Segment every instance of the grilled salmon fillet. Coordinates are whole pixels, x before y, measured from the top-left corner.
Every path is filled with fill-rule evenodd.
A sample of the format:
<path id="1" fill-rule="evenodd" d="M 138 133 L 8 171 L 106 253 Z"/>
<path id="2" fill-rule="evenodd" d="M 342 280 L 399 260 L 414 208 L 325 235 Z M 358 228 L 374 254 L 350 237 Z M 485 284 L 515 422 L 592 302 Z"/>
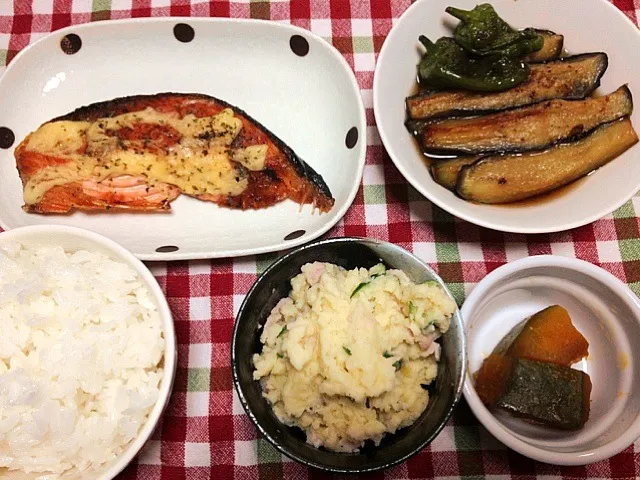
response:
<path id="1" fill-rule="evenodd" d="M 235 209 L 258 209 L 268 207 L 286 199 L 313 206 L 326 213 L 333 207 L 334 200 L 324 180 L 277 137 L 243 111 L 219 99 L 199 94 L 163 93 L 122 98 L 90 105 L 48 122 L 27 136 L 15 150 L 16 165 L 23 185 L 25 211 L 35 213 L 65 213 L 75 210 L 140 210 L 157 211 L 170 209 L 170 202 L 182 194 Z"/>

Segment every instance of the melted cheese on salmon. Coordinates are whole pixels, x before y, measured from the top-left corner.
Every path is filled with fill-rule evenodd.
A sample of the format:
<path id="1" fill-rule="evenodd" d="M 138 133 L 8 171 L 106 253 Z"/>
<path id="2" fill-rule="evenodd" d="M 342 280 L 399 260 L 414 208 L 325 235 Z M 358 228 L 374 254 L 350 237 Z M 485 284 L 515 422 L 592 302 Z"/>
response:
<path id="1" fill-rule="evenodd" d="M 59 121 L 42 125 L 39 129 L 30 136 L 27 145 L 27 150 L 44 153 L 54 156 L 65 156 L 76 152 L 84 147 L 84 137 L 91 123 L 87 122 Z"/>
<path id="2" fill-rule="evenodd" d="M 100 118 L 93 122 L 56 121 L 45 124 L 28 137 L 25 150 L 68 160 L 65 164 L 48 166 L 36 172 L 29 178 L 24 187 L 24 199 L 27 204 L 37 204 L 49 189 L 55 186 L 86 180 L 100 181 L 122 175 L 132 175 L 146 178 L 146 182 L 151 186 L 159 182 L 178 186 L 185 194 L 240 195 L 248 187 L 247 170 L 263 170 L 268 150 L 268 145 L 255 145 L 242 149 L 231 149 L 230 146 L 242 128 L 242 121 L 234 116 L 233 109 L 224 109 L 218 115 L 198 118 L 191 114 L 180 117 L 174 113 L 163 113 L 150 108 L 109 118 Z M 129 129 L 134 132 L 143 125 L 167 126 L 168 145 L 163 145 L 161 139 L 153 138 L 120 139 L 116 133 L 122 129 Z"/>

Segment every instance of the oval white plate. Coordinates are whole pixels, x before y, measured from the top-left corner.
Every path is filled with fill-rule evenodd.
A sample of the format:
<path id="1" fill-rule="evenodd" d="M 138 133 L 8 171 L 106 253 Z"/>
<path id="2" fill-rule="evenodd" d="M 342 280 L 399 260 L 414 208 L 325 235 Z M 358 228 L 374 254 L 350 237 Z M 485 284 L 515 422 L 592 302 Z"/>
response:
<path id="1" fill-rule="evenodd" d="M 365 114 L 355 76 L 342 56 L 328 43 L 306 30 L 265 21 L 184 18 L 152 18 L 103 22 L 70 27 L 54 32 L 23 51 L 16 57 L 0 80 L 0 127 L 10 128 L 16 136 L 14 147 L 0 151 L 0 226 L 5 229 L 37 224 L 54 223 L 87 228 L 112 238 L 144 260 L 167 260 L 238 256 L 280 250 L 307 242 L 327 231 L 343 216 L 355 197 L 364 167 L 366 144 Z M 150 94 L 173 91 L 208 94 L 226 101 L 244 110 L 280 138 L 324 178 L 336 201 L 330 213 L 320 214 L 288 200 L 266 209 L 251 211 L 230 210 L 183 196 L 172 202 L 172 213 L 117 213 L 103 214 L 76 212 L 69 216 L 49 216 L 29 214 L 22 211 L 22 191 L 13 156 L 13 149 L 28 133 L 50 119 L 91 103 L 136 94 Z M 64 54 L 60 42 L 69 33 L 79 36 L 83 45 L 76 54 Z M 196 36 L 189 42 L 178 41 L 173 28 L 180 23 L 191 25 Z M 294 53 L 289 41 L 297 34 L 308 42 L 308 54 L 301 56 Z M 347 148 L 346 135 L 352 128 L 359 134 L 354 148 Z M 165 246 L 179 247 L 175 252 L 157 253 L 156 249 Z M 286 241 L 287 234 L 304 230 L 304 234 Z"/>
<path id="2" fill-rule="evenodd" d="M 405 128 L 405 98 L 414 92 L 417 72 L 416 66 L 420 59 L 418 36 L 423 34 L 434 40 L 442 36 L 451 36 L 453 22 L 446 19 L 445 8 L 450 5 L 465 9 L 472 9 L 478 2 L 474 0 L 419 0 L 406 11 L 392 29 L 380 52 L 374 78 L 374 112 L 381 138 L 391 158 L 400 171 L 415 188 L 435 204 L 454 215 L 478 225 L 507 232 L 528 233 L 543 233 L 567 230 L 590 223 L 610 213 L 631 198 L 640 188 L 640 145 L 635 146 L 582 181 L 577 188 L 569 189 L 557 198 L 525 206 L 490 206 L 466 202 L 433 181 L 416 144 Z M 627 82 L 633 94 L 640 97 L 640 62 L 636 61 L 640 50 L 640 34 L 635 25 L 614 6 L 605 0 L 570 0 L 559 2 L 552 0 L 496 0 L 491 2 L 499 14 L 514 27 L 521 28 L 529 26 L 552 30 L 565 35 L 565 49 L 573 53 L 600 51 L 608 53 L 609 65 L 597 93 L 608 93 Z M 640 130 L 640 109 L 636 108 L 631 118 L 636 130 Z"/>

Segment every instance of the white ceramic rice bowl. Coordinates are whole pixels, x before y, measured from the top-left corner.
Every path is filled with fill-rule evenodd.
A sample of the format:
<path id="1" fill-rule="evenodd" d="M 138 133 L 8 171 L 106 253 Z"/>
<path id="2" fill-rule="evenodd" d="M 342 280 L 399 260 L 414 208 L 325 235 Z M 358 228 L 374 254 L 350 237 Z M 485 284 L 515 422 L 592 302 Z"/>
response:
<path id="1" fill-rule="evenodd" d="M 124 263 L 133 268 L 150 291 L 150 296 L 156 305 L 164 327 L 165 349 L 163 363 L 163 375 L 159 389 L 158 399 L 146 422 L 135 439 L 126 448 L 122 454 L 111 462 L 103 465 L 100 469 L 82 473 L 71 470 L 60 476 L 60 480 L 111 480 L 127 466 L 150 437 L 169 401 L 176 368 L 176 340 L 172 315 L 163 292 L 154 277 L 144 264 L 122 246 L 99 234 L 75 227 L 55 225 L 41 225 L 18 228 L 7 232 L 0 233 L 0 246 L 16 241 L 25 245 L 42 244 L 62 246 L 66 251 L 74 251 L 84 249 L 94 252 L 99 252 Z M 17 471 L 10 471 L 0 468 L 0 478 L 7 480 L 34 480 L 43 474 L 39 473 L 27 474 Z"/>

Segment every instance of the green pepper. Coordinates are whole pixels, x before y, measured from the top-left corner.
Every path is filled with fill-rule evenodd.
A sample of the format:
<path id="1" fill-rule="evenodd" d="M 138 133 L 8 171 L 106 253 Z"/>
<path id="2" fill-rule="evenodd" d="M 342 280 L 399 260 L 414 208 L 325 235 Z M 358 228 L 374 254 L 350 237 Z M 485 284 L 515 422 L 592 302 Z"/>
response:
<path id="1" fill-rule="evenodd" d="M 499 51 L 499 54 L 506 57 L 515 58 L 523 58 L 530 54 L 540 50 L 544 42 L 542 36 L 536 34 L 536 37 L 529 39 L 524 39 L 510 45 Z"/>
<path id="2" fill-rule="evenodd" d="M 460 22 L 454 31 L 454 37 L 457 43 L 470 52 L 477 55 L 490 55 L 499 54 L 504 56 L 521 58 L 542 48 L 544 41 L 542 36 L 538 35 L 532 27 L 519 31 L 512 28 L 499 16 L 490 4 L 482 4 L 476 6 L 473 10 L 467 11 L 452 7 L 446 8 L 446 12 L 460 20 Z"/>
<path id="3" fill-rule="evenodd" d="M 424 46 L 426 51 L 418 66 L 419 80 L 422 85 L 438 88 L 456 88 L 479 91 L 501 91 L 515 86 L 527 80 L 529 73 L 529 66 L 521 60 L 512 57 L 494 56 L 476 57 L 468 54 L 453 38 L 442 37 L 434 43 L 424 36 L 420 36 L 419 40 Z"/>

